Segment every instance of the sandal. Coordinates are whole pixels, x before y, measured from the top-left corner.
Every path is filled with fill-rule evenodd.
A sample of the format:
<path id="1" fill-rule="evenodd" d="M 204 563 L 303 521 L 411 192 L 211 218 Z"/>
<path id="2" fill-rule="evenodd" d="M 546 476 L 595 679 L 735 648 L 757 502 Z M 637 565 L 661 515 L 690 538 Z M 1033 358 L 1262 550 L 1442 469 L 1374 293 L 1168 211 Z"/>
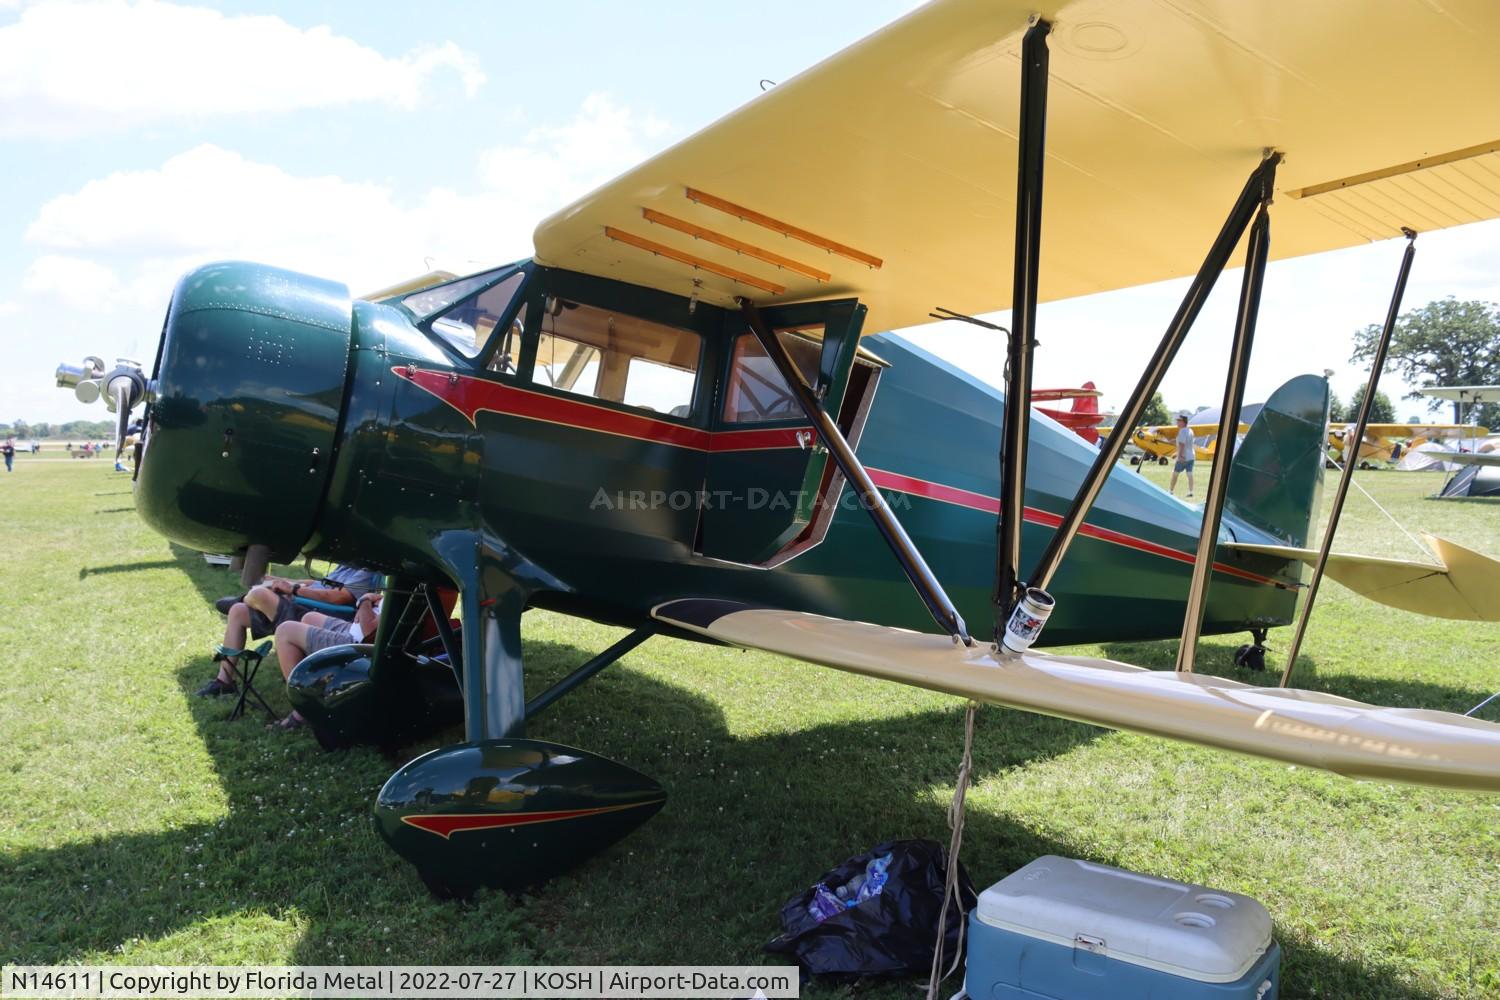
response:
<path id="1" fill-rule="evenodd" d="M 216 677 L 193 693 L 198 697 L 216 697 L 236 694 L 238 690 L 237 685 L 231 682 L 227 683 Z"/>
<path id="2" fill-rule="evenodd" d="M 292 732 L 304 728 L 307 724 L 303 718 L 293 712 L 276 722 L 268 723 L 266 728 L 282 732 Z"/>

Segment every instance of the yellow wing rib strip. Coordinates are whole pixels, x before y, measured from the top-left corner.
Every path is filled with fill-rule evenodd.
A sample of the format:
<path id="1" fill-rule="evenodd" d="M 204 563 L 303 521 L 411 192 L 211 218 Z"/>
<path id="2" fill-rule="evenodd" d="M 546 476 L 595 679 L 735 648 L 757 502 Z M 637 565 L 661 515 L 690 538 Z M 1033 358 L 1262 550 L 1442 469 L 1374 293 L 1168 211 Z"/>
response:
<path id="1" fill-rule="evenodd" d="M 685 188 L 686 197 L 690 200 L 733 216 L 743 221 L 751 223 L 876 269 L 883 267 L 883 262 L 880 258 L 810 232 L 693 188 Z"/>
<path id="2" fill-rule="evenodd" d="M 608 238 L 720 276 L 761 290 L 774 295 L 779 295 L 787 289 L 783 286 L 678 250 L 607 225 L 603 230 Z"/>
<path id="3" fill-rule="evenodd" d="M 642 214 L 646 220 L 711 243 L 797 273 L 821 282 L 831 281 L 830 273 L 714 231 L 649 208 L 642 208 Z"/>

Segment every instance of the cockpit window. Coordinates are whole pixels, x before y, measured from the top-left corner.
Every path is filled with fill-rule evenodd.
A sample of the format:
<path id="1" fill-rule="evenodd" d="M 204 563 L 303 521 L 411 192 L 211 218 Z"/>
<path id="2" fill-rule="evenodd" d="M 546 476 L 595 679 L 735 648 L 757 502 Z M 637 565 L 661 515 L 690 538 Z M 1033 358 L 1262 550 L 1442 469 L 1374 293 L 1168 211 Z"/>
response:
<path id="1" fill-rule="evenodd" d="M 409 294 L 401 300 L 403 306 L 413 313 L 418 322 L 423 321 L 495 280 L 504 269 L 502 268 L 454 280 Z"/>
<path id="2" fill-rule="evenodd" d="M 474 358 L 484 353 L 493 337 L 504 332 L 498 329 L 525 279 L 525 272 L 518 271 L 474 295 L 454 300 L 428 324 L 430 330 L 467 358 Z M 475 287 L 483 286 L 479 280 Z"/>

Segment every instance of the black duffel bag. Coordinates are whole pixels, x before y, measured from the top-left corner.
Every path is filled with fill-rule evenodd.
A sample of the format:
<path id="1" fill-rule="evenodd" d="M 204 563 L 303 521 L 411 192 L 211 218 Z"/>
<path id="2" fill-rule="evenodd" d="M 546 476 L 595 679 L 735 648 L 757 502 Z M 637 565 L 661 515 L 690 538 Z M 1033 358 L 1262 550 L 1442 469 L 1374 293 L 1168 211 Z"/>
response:
<path id="1" fill-rule="evenodd" d="M 818 890 L 818 883 L 790 899 L 779 912 L 783 933 L 763 946 L 767 952 L 791 956 L 807 974 L 848 977 L 869 976 L 928 976 L 931 967 L 939 914 L 942 909 L 947 868 L 947 851 L 931 840 L 915 839 L 884 842 L 866 853 L 848 859 L 822 876 L 819 883 L 834 891 L 858 881 L 873 859 L 890 854 L 885 883 L 879 893 L 820 921 L 808 910 Z M 964 931 L 965 915 L 978 902 L 973 883 L 960 861 L 956 897 L 950 902 L 945 932 L 943 969 L 955 959 Z"/>

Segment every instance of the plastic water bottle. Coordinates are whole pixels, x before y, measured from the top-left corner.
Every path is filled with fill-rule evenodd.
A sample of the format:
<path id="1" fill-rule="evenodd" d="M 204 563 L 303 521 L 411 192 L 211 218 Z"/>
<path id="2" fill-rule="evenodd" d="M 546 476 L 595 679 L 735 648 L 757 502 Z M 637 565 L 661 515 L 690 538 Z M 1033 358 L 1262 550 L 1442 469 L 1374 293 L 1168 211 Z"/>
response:
<path id="1" fill-rule="evenodd" d="M 856 902 L 862 902 L 879 894 L 888 879 L 888 868 L 892 859 L 890 854 L 885 854 L 871 860 L 867 865 L 865 877 L 857 892 Z"/>

